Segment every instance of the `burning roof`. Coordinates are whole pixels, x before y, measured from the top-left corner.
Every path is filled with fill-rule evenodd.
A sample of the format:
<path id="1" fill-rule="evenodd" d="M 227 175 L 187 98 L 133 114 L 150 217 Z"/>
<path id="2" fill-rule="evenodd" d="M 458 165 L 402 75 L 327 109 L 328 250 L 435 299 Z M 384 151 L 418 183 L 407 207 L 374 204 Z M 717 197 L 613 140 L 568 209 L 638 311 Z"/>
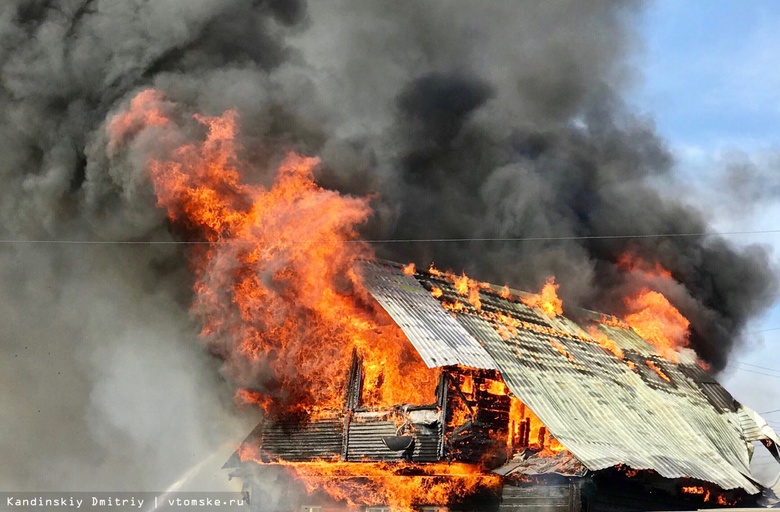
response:
<path id="1" fill-rule="evenodd" d="M 388 262 L 363 261 L 357 269 L 364 287 L 389 314 L 424 362 L 438 377 L 434 403 L 377 404 L 370 399 L 377 384 L 366 370 L 372 363 L 355 348 L 341 407 L 315 407 L 307 418 L 269 416 L 245 440 L 226 466 L 246 479 L 246 462 L 287 467 L 310 493 L 323 492 L 331 498 L 353 505 L 385 502 L 405 511 L 424 503 L 446 504 L 480 493 L 501 493 L 501 500 L 523 500 L 524 492 L 506 488 L 544 482 L 539 493 L 561 492 L 561 500 L 577 502 L 587 476 L 602 482 L 610 477 L 625 484 L 640 472 L 647 478 L 631 481 L 637 492 L 652 498 L 642 486 L 676 487 L 676 493 L 722 504 L 735 503 L 762 490 L 748 470 L 754 441 L 761 441 L 777 455 L 778 437 L 759 415 L 740 404 L 704 370 L 692 351 L 649 342 L 621 320 L 588 311 L 577 311 L 577 321 L 564 317 L 551 279 L 539 295 L 530 295 L 432 269 L 426 272 Z M 416 363 L 387 370 L 402 376 L 421 371 Z"/>
<path id="2" fill-rule="evenodd" d="M 751 476 L 749 466 L 753 440 L 780 443 L 776 435 L 756 413 L 738 403 L 696 363 L 695 358 L 683 352 L 677 364 L 668 360 L 631 328 L 590 312 L 583 312 L 580 324 L 561 316 L 551 316 L 496 288 L 479 290 L 479 307 L 457 290 L 457 284 L 435 273 L 411 272 L 391 263 L 365 263 L 363 272 L 367 289 L 399 325 L 429 367 L 460 366 L 499 371 L 510 391 L 534 412 L 552 435 L 588 469 L 594 471 L 620 465 L 639 470 L 652 470 L 667 478 L 692 478 L 713 483 L 724 489 L 740 488 L 753 495 L 761 489 Z M 598 332 L 612 340 L 619 350 L 606 350 L 586 327 L 594 321 Z"/>
<path id="3" fill-rule="evenodd" d="M 211 353 L 223 360 L 222 372 L 237 388 L 236 401 L 261 406 L 267 417 L 235 455 L 241 461 L 290 466 L 307 484 L 349 504 L 386 502 L 405 511 L 419 503 L 448 504 L 455 492 L 472 492 L 502 481 L 491 469 L 505 476 L 545 473 L 573 475 L 619 467 L 650 471 L 666 478 L 687 478 L 750 494 L 760 490 L 749 474 L 750 442 L 761 439 L 774 446 L 778 436 L 709 377 L 687 347 L 689 322 L 652 284 L 679 285 L 661 265 L 628 252 L 615 263 L 641 285 L 631 297 L 625 322 L 590 312 L 579 312 L 577 323 L 565 317 L 552 277 L 538 295 L 523 294 L 434 269 L 418 273 L 413 266 L 374 262 L 372 248 L 360 238 L 357 227 L 370 217 L 369 198 L 343 196 L 315 182 L 316 159 L 290 153 L 280 162 L 272 184 L 245 179 L 236 112 L 194 118 L 206 139 L 201 143 L 182 143 L 174 107 L 159 90 L 144 90 L 107 124 L 108 155 L 121 152 L 140 128 L 154 129 L 160 139 L 175 147 L 166 157 L 148 159 L 147 170 L 158 202 L 174 228 L 196 242 L 187 253 L 194 276 L 192 314 L 202 322 L 201 337 Z M 361 487 L 331 485 L 331 477 L 368 482 Z M 428 482 L 425 495 L 414 494 L 422 481 Z M 398 493 L 398 475 L 407 480 Z"/>

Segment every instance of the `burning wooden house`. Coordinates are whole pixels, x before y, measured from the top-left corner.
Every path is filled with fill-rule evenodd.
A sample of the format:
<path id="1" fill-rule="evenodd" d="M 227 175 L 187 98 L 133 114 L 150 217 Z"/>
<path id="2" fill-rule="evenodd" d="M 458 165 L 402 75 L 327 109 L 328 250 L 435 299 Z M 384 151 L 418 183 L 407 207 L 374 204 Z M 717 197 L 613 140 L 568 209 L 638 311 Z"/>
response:
<path id="1" fill-rule="evenodd" d="M 305 483 L 306 498 L 285 504 L 281 510 L 385 510 L 400 509 L 486 511 L 536 510 L 559 511 L 674 510 L 755 504 L 765 490 L 751 475 L 749 467 L 755 441 L 761 441 L 780 462 L 780 439 L 760 416 L 739 403 L 698 364 L 694 353 L 682 352 L 669 357 L 627 325 L 610 317 L 586 311 L 578 313 L 576 322 L 561 315 L 554 304 L 513 290 L 503 289 L 435 271 L 421 272 L 388 263 L 365 263 L 363 273 L 364 286 L 401 329 L 426 365 L 438 372 L 427 403 L 401 403 L 388 407 L 372 407 L 365 398 L 366 367 L 360 350 L 354 351 L 340 407 L 326 408 L 304 418 L 268 418 L 260 423 L 226 464 L 232 476 L 241 478 L 256 502 L 262 499 L 253 487 L 266 469 L 287 466 Z M 395 486 L 406 478 L 405 497 L 388 499 L 379 488 Z"/>

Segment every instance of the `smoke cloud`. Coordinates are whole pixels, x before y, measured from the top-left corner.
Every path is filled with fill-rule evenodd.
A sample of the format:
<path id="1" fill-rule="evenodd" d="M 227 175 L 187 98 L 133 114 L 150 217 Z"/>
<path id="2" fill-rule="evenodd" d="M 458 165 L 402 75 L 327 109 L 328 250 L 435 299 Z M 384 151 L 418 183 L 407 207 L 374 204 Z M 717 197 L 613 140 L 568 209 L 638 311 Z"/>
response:
<path id="1" fill-rule="evenodd" d="M 718 236 L 640 239 L 578 238 L 618 235 L 707 232 L 707 218 L 658 182 L 671 179 L 672 158 L 649 119 L 628 109 L 621 95 L 636 79 L 629 60 L 639 43 L 633 27 L 641 2 L 515 1 L 470 2 L 354 1 L 310 2 L 275 0 L 6 0 L 0 8 L 0 233 L 5 240 L 176 241 L 143 170 L 147 159 L 170 148 L 150 130 L 139 132 L 132 151 L 108 152 L 107 123 L 141 90 L 152 87 L 162 91 L 179 118 L 220 114 L 231 107 L 238 112 L 250 182 L 270 183 L 276 163 L 291 149 L 323 158 L 318 181 L 327 188 L 372 197 L 375 214 L 363 234 L 374 239 L 501 238 L 546 237 L 544 241 L 379 244 L 379 256 L 466 271 L 481 279 L 533 290 L 554 273 L 566 303 L 620 312 L 620 294 L 636 285 L 614 263 L 627 250 L 667 268 L 681 285 L 669 291 L 672 302 L 692 321 L 694 348 L 717 369 L 722 369 L 746 322 L 769 307 L 779 287 L 768 252 L 760 247 L 737 248 Z M 216 449 L 231 433 L 248 431 L 231 414 L 230 391 L 218 376 L 217 366 L 194 341 L 198 328 L 189 315 L 192 279 L 186 270 L 184 248 L 168 245 L 103 245 L 4 243 L 0 262 L 0 384 L 2 487 L 18 489 L 163 489 L 185 469 Z M 191 137 L 204 136 L 192 122 Z"/>

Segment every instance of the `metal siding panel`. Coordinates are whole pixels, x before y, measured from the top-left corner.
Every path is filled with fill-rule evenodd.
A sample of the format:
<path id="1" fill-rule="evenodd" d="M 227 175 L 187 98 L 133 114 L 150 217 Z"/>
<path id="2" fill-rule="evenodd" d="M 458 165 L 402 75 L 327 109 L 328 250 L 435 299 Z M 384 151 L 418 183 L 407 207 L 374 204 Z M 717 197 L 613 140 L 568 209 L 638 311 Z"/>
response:
<path id="1" fill-rule="evenodd" d="M 309 461 L 321 459 L 335 459 L 341 455 L 343 424 L 340 419 L 329 419 L 316 421 L 300 426 L 288 423 L 262 423 L 259 440 L 263 453 L 270 458 L 276 457 L 290 461 Z"/>
<path id="2" fill-rule="evenodd" d="M 440 437 L 439 435 L 424 435 L 415 433 L 414 437 L 415 441 L 411 459 L 417 462 L 435 462 L 439 460 L 439 454 L 438 452 Z"/>
<path id="3" fill-rule="evenodd" d="M 365 285 L 368 290 L 405 333 L 428 367 L 459 365 L 488 369 L 496 369 L 493 361 L 484 349 L 452 317 L 413 277 L 407 276 L 399 269 L 393 266 L 366 262 L 362 269 Z"/>
<path id="4" fill-rule="evenodd" d="M 348 431 L 347 460 L 354 461 L 381 461 L 400 460 L 404 458 L 404 452 L 390 451 L 382 441 L 382 437 L 395 435 L 397 427 L 395 421 L 358 421 L 350 424 Z M 438 451 L 440 436 L 437 428 L 435 433 L 426 434 L 419 431 L 412 433 L 414 444 L 410 456 L 410 460 L 418 462 L 435 462 L 439 460 Z"/>
<path id="5" fill-rule="evenodd" d="M 382 441 L 382 437 L 389 436 L 394 436 L 397 428 L 394 421 L 373 421 L 359 422 L 351 422 L 348 429 L 347 452 L 347 460 L 352 461 L 381 461 L 400 460 L 403 452 L 398 452 L 390 451 Z"/>

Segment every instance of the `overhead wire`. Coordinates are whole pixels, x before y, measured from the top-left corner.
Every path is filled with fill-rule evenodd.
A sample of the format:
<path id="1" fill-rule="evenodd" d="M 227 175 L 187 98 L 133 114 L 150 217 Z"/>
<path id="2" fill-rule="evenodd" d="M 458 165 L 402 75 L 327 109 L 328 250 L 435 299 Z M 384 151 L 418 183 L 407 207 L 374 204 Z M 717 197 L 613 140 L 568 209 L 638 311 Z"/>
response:
<path id="1" fill-rule="evenodd" d="M 747 366 L 752 368 L 756 368 L 766 370 L 773 372 L 780 373 L 780 370 L 763 366 L 756 365 L 739 361 L 735 361 L 739 364 L 743 366 Z"/>
<path id="2" fill-rule="evenodd" d="M 752 370 L 744 368 L 737 368 L 737 371 L 740 371 L 747 372 L 759 375 L 780 379 L 780 375 L 775 375 L 767 373 L 759 372 Z"/>
<path id="3" fill-rule="evenodd" d="M 774 328 L 770 328 L 754 331 L 752 331 L 746 334 L 752 335 L 753 334 L 758 334 L 767 332 L 780 330 L 780 327 L 772 327 Z"/>
<path id="4" fill-rule="evenodd" d="M 632 234 L 622 235 L 596 235 L 574 236 L 540 237 L 489 237 L 477 238 L 473 237 L 451 238 L 423 238 L 348 240 L 344 242 L 357 243 L 363 242 L 375 244 L 418 243 L 496 242 L 515 242 L 587 240 L 617 239 L 677 238 L 690 237 L 744 235 L 749 234 L 780 234 L 780 229 L 772 230 L 749 230 L 676 233 Z M 148 240 L 144 241 L 134 240 L 85 240 L 63 239 L 0 239 L 0 244 L 6 245 L 15 244 L 51 244 L 74 245 L 115 245 L 136 246 L 159 245 L 211 245 L 221 243 L 222 240 L 215 241 L 197 240 Z M 744 368 L 737 368 L 737 370 L 769 377 L 780 378 L 780 375 L 774 375 Z M 748 366 L 780 374 L 779 370 L 752 364 L 739 362 L 743 366 Z M 747 334 L 756 334 L 780 330 L 780 326 L 751 332 Z M 241 240 L 231 240 L 231 242 L 245 242 Z"/>
<path id="5" fill-rule="evenodd" d="M 620 234 L 606 235 L 539 236 L 525 237 L 472 237 L 438 238 L 372 239 L 346 240 L 347 243 L 373 243 L 384 244 L 407 243 L 447 243 L 470 242 L 520 242 L 619 239 L 676 238 L 712 236 L 725 236 L 759 234 L 780 234 L 780 229 L 766 230 L 705 231 L 699 232 L 675 233 Z M 222 242 L 222 240 L 215 241 L 199 240 L 181 241 L 173 240 L 161 241 L 105 240 L 44 239 L 20 239 L 0 239 L 0 244 L 73 244 L 96 245 L 108 244 L 129 245 L 185 245 L 214 244 Z M 230 240 L 235 242 L 240 240 Z"/>

